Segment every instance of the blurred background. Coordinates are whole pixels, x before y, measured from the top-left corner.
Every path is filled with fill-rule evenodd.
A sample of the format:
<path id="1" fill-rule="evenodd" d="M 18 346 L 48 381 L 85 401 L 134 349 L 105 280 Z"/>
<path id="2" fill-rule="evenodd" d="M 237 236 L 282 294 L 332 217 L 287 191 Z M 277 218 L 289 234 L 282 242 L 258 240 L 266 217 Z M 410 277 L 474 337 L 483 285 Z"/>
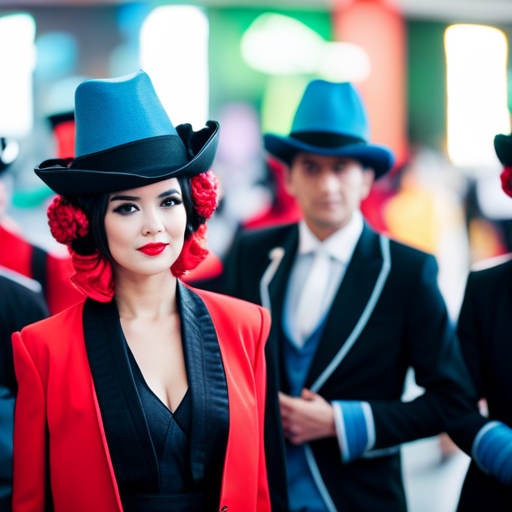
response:
<path id="1" fill-rule="evenodd" d="M 72 117 L 74 90 L 83 79 L 115 77 L 143 69 L 149 73 L 174 125 L 189 121 L 197 131 L 208 118 L 221 122 L 220 146 L 213 170 L 220 176 L 222 191 L 221 206 L 209 223 L 209 244 L 213 253 L 223 258 L 239 226 L 258 226 L 297 219 L 297 209 L 282 187 L 283 167 L 262 152 L 261 132 L 288 134 L 295 109 L 308 81 L 319 77 L 334 81 L 353 81 L 362 93 L 369 110 L 373 142 L 391 145 L 397 156 L 397 164 L 390 174 L 378 181 L 362 208 L 367 220 L 376 229 L 436 255 L 440 266 L 439 283 L 454 321 L 457 316 L 469 267 L 492 258 L 504 258 L 512 249 L 512 200 L 502 193 L 499 176 L 501 167 L 492 147 L 495 133 L 510 133 L 510 109 L 512 105 L 512 66 L 508 57 L 512 31 L 512 4 L 511 0 L 204 0 L 195 2 L 68 0 L 0 0 L 0 136 L 17 143 L 2 158 L 14 161 L 0 180 L 0 224 L 48 250 L 64 251 L 50 236 L 45 213 L 53 193 L 33 175 L 33 167 L 48 158 L 73 156 L 74 125 Z M 454 449 L 445 438 L 436 438 L 404 447 L 405 477 L 411 512 L 454 511 L 468 458 Z M 410 386 L 406 399 L 419 392 Z"/>

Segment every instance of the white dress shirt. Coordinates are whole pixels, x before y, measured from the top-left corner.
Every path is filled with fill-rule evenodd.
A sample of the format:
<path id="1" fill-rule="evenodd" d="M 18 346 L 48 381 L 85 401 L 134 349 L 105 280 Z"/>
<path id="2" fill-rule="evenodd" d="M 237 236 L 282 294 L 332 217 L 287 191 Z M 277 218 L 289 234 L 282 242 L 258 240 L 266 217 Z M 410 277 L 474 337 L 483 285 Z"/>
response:
<path id="1" fill-rule="evenodd" d="M 283 320 L 285 333 L 292 342 L 298 347 L 302 347 L 305 341 L 299 333 L 297 318 L 297 311 L 302 291 L 313 262 L 315 252 L 319 249 L 330 255 L 330 277 L 323 295 L 321 320 L 328 312 L 339 288 L 364 226 L 363 217 L 360 211 L 356 210 L 348 224 L 323 241 L 321 241 L 313 234 L 304 221 L 299 222 L 299 242 L 298 249 L 291 272 L 285 299 Z"/>

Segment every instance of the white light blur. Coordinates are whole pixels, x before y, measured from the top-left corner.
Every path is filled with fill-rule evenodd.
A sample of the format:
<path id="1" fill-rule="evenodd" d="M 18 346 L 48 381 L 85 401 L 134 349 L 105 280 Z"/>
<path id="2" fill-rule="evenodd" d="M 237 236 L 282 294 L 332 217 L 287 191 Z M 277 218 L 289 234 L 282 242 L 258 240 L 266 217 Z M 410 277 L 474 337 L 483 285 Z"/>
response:
<path id="1" fill-rule="evenodd" d="M 5 165 L 10 165 L 17 157 L 19 153 L 19 145 L 17 141 L 11 140 L 7 140 L 6 145 L 4 149 L 1 153 L 0 161 Z"/>
<path id="2" fill-rule="evenodd" d="M 242 57 L 248 66 L 257 71 L 276 76 L 306 74 L 315 74 L 327 80 L 341 82 L 345 81 L 362 82 L 368 77 L 371 71 L 371 63 L 368 55 L 363 48 L 353 43 L 335 42 L 327 42 L 316 32 L 301 22 L 293 18 L 283 15 L 271 13 L 266 13 L 259 16 L 251 25 L 242 36 L 240 49 Z"/>
<path id="3" fill-rule="evenodd" d="M 244 60 L 252 69 L 274 75 L 283 75 L 299 73 L 311 73 L 315 71 L 324 41 L 320 35 L 296 19 L 287 16 L 276 14 L 266 13 L 259 16 L 244 33 L 241 40 L 241 53 Z"/>
<path id="4" fill-rule="evenodd" d="M 490 174 L 478 177 L 476 181 L 476 191 L 478 204 L 484 216 L 489 219 L 495 220 L 512 219 L 512 202 L 509 196 L 505 194 L 502 188 L 499 173 Z"/>
<path id="5" fill-rule="evenodd" d="M 503 32 L 495 28 L 477 25 L 453 25 L 445 31 L 445 45 L 447 64 L 447 120 L 448 154 L 454 164 L 471 169 L 492 169 L 500 165 L 494 150 L 493 139 L 497 133 L 510 133 L 510 118 L 507 106 L 507 39 Z"/>
<path id="6" fill-rule="evenodd" d="M 0 136 L 16 138 L 23 138 L 29 135 L 33 126 L 33 99 L 32 76 L 36 60 L 36 53 L 34 41 L 36 28 L 34 18 L 27 14 L 14 14 L 0 17 L 0 63 Z"/>
<path id="7" fill-rule="evenodd" d="M 202 128 L 208 118 L 209 83 L 208 52 L 209 22 L 203 10 L 193 6 L 174 5 L 158 7 L 149 14 L 142 26 L 140 36 L 140 61 L 142 69 L 148 73 L 155 87 L 157 93 L 174 126 L 184 123 L 191 123 L 196 130 Z"/>
<path id="8" fill-rule="evenodd" d="M 323 46 L 319 58 L 316 71 L 319 76 L 324 79 L 335 82 L 343 82 L 347 81 L 354 82 L 362 82 L 368 78 L 371 72 L 371 61 L 366 51 L 358 45 L 352 43 L 338 42 L 326 42 Z"/>

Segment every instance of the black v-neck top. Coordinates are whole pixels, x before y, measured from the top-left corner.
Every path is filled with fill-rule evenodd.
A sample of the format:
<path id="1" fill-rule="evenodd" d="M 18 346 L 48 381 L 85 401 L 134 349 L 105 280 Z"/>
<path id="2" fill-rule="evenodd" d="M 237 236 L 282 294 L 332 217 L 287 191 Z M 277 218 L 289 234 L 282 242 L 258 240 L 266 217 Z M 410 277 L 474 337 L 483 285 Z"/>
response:
<path id="1" fill-rule="evenodd" d="M 124 512 L 162 512 L 171 509 L 176 512 L 198 512 L 216 510 L 219 504 L 224 463 L 229 431 L 229 402 L 226 378 L 215 327 L 205 305 L 197 294 L 178 283 L 178 307 L 186 369 L 189 388 L 174 416 L 147 386 L 139 369 L 132 358 L 123 334 L 115 299 L 108 303 L 99 303 L 88 299 L 84 305 L 83 322 L 86 348 L 109 451 Z"/>
<path id="2" fill-rule="evenodd" d="M 173 414 L 167 407 L 155 394 L 146 382 L 133 354 L 128 348 L 129 359 L 136 387 L 139 394 L 158 462 L 159 468 L 159 480 L 160 494 L 192 492 L 196 491 L 191 470 L 190 451 L 191 405 L 189 389 Z"/>

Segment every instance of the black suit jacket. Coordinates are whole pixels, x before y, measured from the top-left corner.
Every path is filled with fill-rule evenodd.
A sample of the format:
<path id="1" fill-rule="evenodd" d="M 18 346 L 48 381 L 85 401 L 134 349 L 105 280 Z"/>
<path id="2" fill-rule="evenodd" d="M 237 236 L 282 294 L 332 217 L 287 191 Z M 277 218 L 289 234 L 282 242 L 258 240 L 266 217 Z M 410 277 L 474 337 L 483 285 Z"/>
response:
<path id="1" fill-rule="evenodd" d="M 331 500 L 331 510 L 395 512 L 406 510 L 398 449 L 386 455 L 386 449 L 405 442 L 451 430 L 458 433 L 457 442 L 468 452 L 474 436 L 485 421 L 476 412 L 475 394 L 441 295 L 436 282 L 437 266 L 434 257 L 379 235 L 365 226 L 329 313 L 326 325 L 305 385 L 329 400 L 356 400 L 370 402 L 375 422 L 376 442 L 373 456 L 342 465 L 337 439 L 329 438 L 308 443 L 310 468 L 319 475 L 318 485 L 325 500 Z M 287 510 L 286 481 L 284 449 L 276 391 L 288 389 L 281 361 L 282 314 L 286 287 L 298 244 L 298 226 L 294 224 L 270 229 L 242 234 L 236 241 L 226 263 L 228 293 L 271 308 L 273 323 L 267 346 L 268 393 L 267 398 L 266 442 L 273 511 Z M 417 383 L 426 389 L 425 394 L 408 404 L 401 401 L 405 376 L 409 367 L 414 367 Z"/>
<path id="2" fill-rule="evenodd" d="M 0 512 L 11 512 L 12 471 L 12 443 L 14 406 L 17 384 L 15 376 L 11 340 L 11 335 L 25 326 L 48 316 L 48 311 L 42 295 L 13 280 L 14 272 L 9 277 L 2 275 L 3 271 L 0 267 Z"/>
<path id="3" fill-rule="evenodd" d="M 512 260 L 488 269 L 470 273 L 458 326 L 458 332 L 463 353 L 479 397 L 487 399 L 490 420 L 499 420 L 512 428 Z M 512 511 L 512 489 L 503 486 L 479 470 L 475 463 L 471 463 L 463 488 L 458 510 L 466 512 L 475 510 Z"/>

